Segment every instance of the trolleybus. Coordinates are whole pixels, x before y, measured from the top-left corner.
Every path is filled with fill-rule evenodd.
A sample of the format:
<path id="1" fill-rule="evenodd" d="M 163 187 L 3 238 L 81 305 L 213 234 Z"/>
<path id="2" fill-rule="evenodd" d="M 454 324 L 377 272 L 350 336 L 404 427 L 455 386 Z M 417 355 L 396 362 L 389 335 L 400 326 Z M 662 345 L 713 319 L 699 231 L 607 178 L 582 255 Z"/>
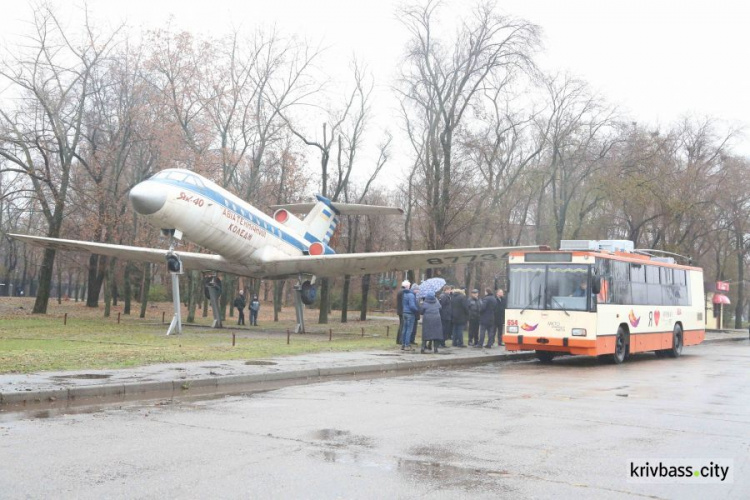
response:
<path id="1" fill-rule="evenodd" d="M 658 357 L 679 357 L 684 346 L 700 344 L 705 336 L 703 274 L 700 268 L 676 262 L 674 258 L 657 256 L 651 251 L 634 250 L 633 242 L 621 240 L 594 241 L 562 240 L 559 251 L 528 251 L 511 253 L 509 257 L 509 283 L 504 340 L 507 351 L 534 350 L 541 362 L 549 362 L 559 354 L 608 356 L 616 363 L 621 363 L 632 353 L 654 351 Z"/>

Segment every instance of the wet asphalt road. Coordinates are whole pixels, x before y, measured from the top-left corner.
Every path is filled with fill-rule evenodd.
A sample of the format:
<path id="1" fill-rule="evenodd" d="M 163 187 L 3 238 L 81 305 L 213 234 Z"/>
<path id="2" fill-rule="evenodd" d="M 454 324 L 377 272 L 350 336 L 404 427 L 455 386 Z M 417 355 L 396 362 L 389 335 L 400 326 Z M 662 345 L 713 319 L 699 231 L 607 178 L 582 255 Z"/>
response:
<path id="1" fill-rule="evenodd" d="M 336 381 L 242 396 L 200 401 L 163 402 L 110 407 L 89 413 L 5 417 L 0 423 L 0 498 L 498 498 L 556 497 L 597 498 L 748 498 L 750 494 L 750 342 L 740 341 L 686 348 L 680 360 L 657 360 L 654 355 L 638 355 L 622 366 L 601 364 L 592 358 L 566 358 L 546 367 L 536 362 L 501 363 L 458 370 L 436 370 L 405 376 L 354 381 Z M 732 481 L 719 484 L 641 484 L 630 480 L 630 460 L 690 458 L 702 461 L 733 459 Z"/>

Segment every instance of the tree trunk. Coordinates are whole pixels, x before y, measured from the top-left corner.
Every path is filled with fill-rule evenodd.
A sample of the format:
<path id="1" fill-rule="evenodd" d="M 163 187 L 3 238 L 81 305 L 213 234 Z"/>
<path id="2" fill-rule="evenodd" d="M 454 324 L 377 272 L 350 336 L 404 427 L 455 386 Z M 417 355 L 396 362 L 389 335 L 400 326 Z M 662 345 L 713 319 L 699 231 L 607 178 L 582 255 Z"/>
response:
<path id="1" fill-rule="evenodd" d="M 273 299 L 274 317 L 274 322 L 279 322 L 279 314 L 282 309 L 282 304 L 284 288 L 285 281 L 281 280 L 275 280 L 274 283 Z"/>
<path id="2" fill-rule="evenodd" d="M 89 261 L 88 286 L 88 293 L 86 306 L 94 308 L 98 307 L 98 302 L 102 283 L 104 279 L 107 257 L 91 254 Z"/>
<path id="3" fill-rule="evenodd" d="M 124 295 L 124 308 L 123 315 L 131 315 L 132 288 L 131 279 L 132 264 L 128 261 L 125 266 L 124 275 L 123 291 Z"/>
<path id="4" fill-rule="evenodd" d="M 32 312 L 35 314 L 46 314 L 50 293 L 51 281 L 53 274 L 53 268 L 55 257 L 55 249 L 45 249 L 41 267 L 39 274 L 39 283 L 38 288 L 36 291 L 36 298 L 34 307 Z"/>
<path id="5" fill-rule="evenodd" d="M 362 290 L 362 299 L 360 313 L 360 321 L 366 321 L 367 318 L 368 302 L 371 274 L 367 274 L 362 277 L 361 292 Z"/>
<path id="6" fill-rule="evenodd" d="M 346 323 L 348 320 L 348 298 L 350 286 L 351 276 L 346 274 L 344 277 L 344 282 L 342 294 L 341 319 L 341 323 Z"/>
<path id="7" fill-rule="evenodd" d="M 190 271 L 188 276 L 189 290 L 188 310 L 187 323 L 195 323 L 195 318 L 196 306 L 202 296 L 201 291 L 202 280 L 199 271 Z"/>
<path id="8" fill-rule="evenodd" d="M 319 320 L 319 324 L 328 324 L 329 300 L 329 278 L 322 278 L 320 281 L 320 305 Z"/>
<path id="9" fill-rule="evenodd" d="M 145 318 L 145 315 L 148 303 L 148 299 L 151 282 L 151 263 L 145 263 L 144 266 L 143 276 L 141 290 L 141 295 L 140 299 L 141 303 L 139 318 Z"/>
<path id="10" fill-rule="evenodd" d="M 737 281 L 738 291 L 737 300 L 735 308 L 735 323 L 734 327 L 738 329 L 742 329 L 742 312 L 744 301 L 744 269 L 744 254 L 739 250 L 737 254 L 738 262 L 738 277 Z"/>
<path id="11" fill-rule="evenodd" d="M 112 299 L 112 292 L 114 277 L 114 267 L 116 259 L 112 257 L 107 264 L 105 276 L 104 289 L 104 300 L 105 304 L 104 311 L 104 317 L 110 317 L 111 313 Z"/>

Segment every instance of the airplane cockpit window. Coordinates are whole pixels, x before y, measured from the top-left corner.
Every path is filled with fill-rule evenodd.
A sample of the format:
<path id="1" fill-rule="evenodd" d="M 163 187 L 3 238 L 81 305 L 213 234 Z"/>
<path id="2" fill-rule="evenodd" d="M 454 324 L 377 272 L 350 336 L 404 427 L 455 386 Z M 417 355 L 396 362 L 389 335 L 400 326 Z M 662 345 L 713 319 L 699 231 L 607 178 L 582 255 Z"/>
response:
<path id="1" fill-rule="evenodd" d="M 159 179 L 166 178 L 168 174 L 168 172 L 164 171 L 160 171 L 151 177 L 151 179 Z"/>
<path id="2" fill-rule="evenodd" d="M 186 176 L 187 175 L 181 172 L 171 171 L 173 172 L 168 172 L 166 178 L 171 180 L 180 181 L 180 182 L 185 181 Z"/>
<path id="3" fill-rule="evenodd" d="M 196 176 L 188 174 L 185 180 L 185 182 L 201 188 L 205 187 L 202 181 Z"/>

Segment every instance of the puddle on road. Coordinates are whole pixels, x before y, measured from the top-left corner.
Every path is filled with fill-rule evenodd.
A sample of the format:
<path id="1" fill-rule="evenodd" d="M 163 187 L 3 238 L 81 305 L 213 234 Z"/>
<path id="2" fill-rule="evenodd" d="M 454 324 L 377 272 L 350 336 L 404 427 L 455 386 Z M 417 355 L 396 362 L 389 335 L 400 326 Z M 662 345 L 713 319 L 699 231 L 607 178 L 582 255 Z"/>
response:
<path id="1" fill-rule="evenodd" d="M 57 380 L 76 379 L 94 380 L 99 379 L 107 379 L 113 376 L 110 374 L 72 374 L 70 375 L 63 375 L 51 376 L 50 378 Z"/>
<path id="2" fill-rule="evenodd" d="M 499 469 L 491 469 L 460 466 L 445 463 L 436 457 L 428 460 L 411 459 L 392 457 L 380 457 L 370 452 L 358 450 L 334 450 L 328 449 L 312 455 L 322 458 L 324 462 L 355 465 L 367 468 L 374 468 L 387 471 L 395 471 L 401 474 L 407 482 L 411 481 L 437 483 L 442 488 L 461 489 L 466 491 L 479 490 L 497 492 L 511 492 L 515 489 L 502 483 L 502 479 L 511 475 L 508 471 Z"/>
<path id="3" fill-rule="evenodd" d="M 345 431 L 336 429 L 322 429 L 314 432 L 312 437 L 316 440 L 325 441 L 327 445 L 338 447 L 357 446 L 367 448 L 371 448 L 374 446 L 374 442 L 370 437 L 353 434 L 349 431 Z"/>

